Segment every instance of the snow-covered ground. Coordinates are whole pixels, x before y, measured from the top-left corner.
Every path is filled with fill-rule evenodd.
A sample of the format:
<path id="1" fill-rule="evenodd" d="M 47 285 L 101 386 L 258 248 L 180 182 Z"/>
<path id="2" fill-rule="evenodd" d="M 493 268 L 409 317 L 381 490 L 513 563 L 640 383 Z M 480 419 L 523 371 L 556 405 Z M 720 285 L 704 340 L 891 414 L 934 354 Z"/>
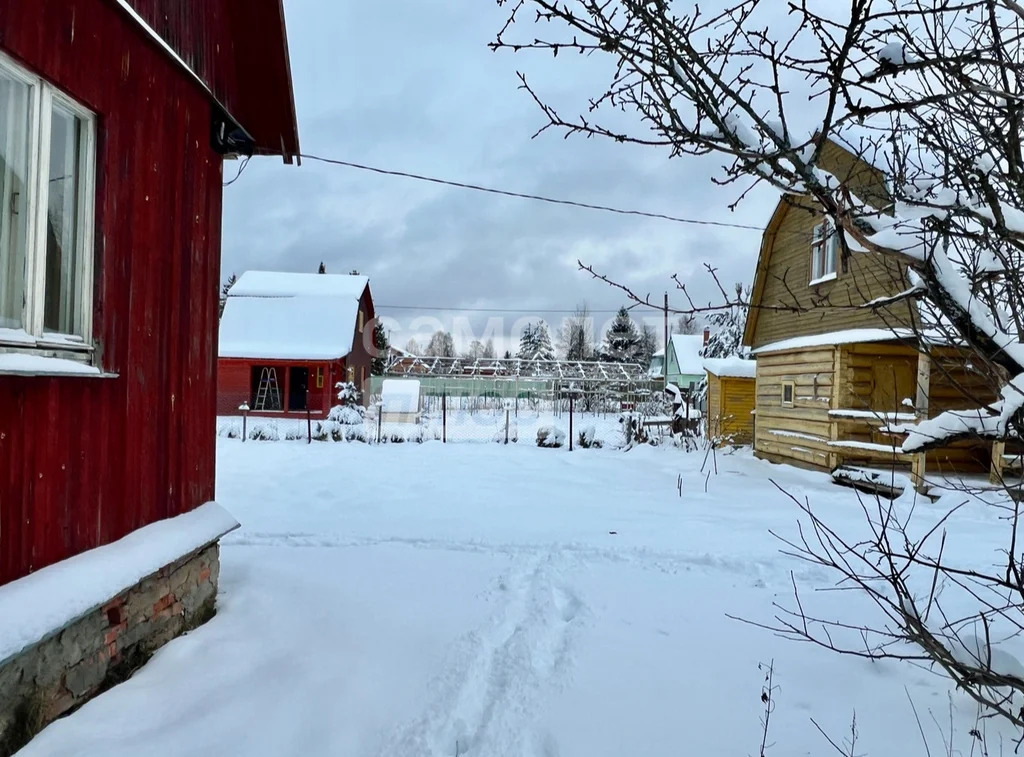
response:
<path id="1" fill-rule="evenodd" d="M 208 625 L 164 647 L 140 673 L 44 731 L 22 755 L 186 755 L 426 757 L 588 757 L 636 755 L 753 755 L 761 748 L 762 674 L 757 664 L 774 661 L 776 690 L 767 755 L 829 754 L 831 749 L 811 719 L 841 744 L 856 713 L 858 755 L 925 755 L 912 701 L 935 752 L 945 754 L 938 731 L 953 728 L 966 755 L 976 712 L 970 701 L 927 670 L 894 663 L 874 663 L 781 639 L 726 615 L 767 623 L 792 595 L 791 573 L 819 614 L 841 618 L 857 611 L 858 599 L 847 592 L 814 593 L 833 579 L 820 569 L 783 556 L 769 530 L 792 535 L 799 514 L 791 499 L 773 484 L 828 511 L 831 523 L 857 530 L 863 518 L 854 492 L 834 486 L 825 476 L 755 460 L 746 452 L 720 456 L 709 478 L 704 455 L 666 447 L 567 451 L 515 445 L 241 443 L 219 439 L 218 500 L 244 525 L 223 540 L 220 611 Z M 959 547 L 991 562 L 997 514 L 965 507 L 955 524 Z"/>

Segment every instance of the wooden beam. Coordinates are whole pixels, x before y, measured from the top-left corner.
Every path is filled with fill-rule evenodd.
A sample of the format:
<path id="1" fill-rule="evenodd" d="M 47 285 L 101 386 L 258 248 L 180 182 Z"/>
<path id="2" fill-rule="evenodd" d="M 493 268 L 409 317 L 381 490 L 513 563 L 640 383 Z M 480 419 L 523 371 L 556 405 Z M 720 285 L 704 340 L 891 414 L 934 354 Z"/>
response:
<path id="1" fill-rule="evenodd" d="M 929 417 L 930 381 L 931 371 L 931 354 L 923 350 L 918 351 L 916 386 L 915 409 L 919 422 Z M 925 488 L 926 458 L 926 453 L 922 452 L 915 456 L 912 471 L 915 487 L 919 492 L 923 492 Z"/>
<path id="2" fill-rule="evenodd" d="M 994 441 L 992 448 L 992 454 L 990 474 L 990 482 L 993 484 L 1000 484 L 1003 479 L 1003 474 L 1005 447 L 1005 441 Z"/>

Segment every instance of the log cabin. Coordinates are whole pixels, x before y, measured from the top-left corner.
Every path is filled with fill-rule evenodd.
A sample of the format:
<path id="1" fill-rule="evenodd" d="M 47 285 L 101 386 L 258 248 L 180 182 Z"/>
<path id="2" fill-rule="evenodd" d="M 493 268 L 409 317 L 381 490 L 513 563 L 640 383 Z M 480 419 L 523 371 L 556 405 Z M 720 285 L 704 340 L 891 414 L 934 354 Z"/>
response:
<path id="1" fill-rule="evenodd" d="M 162 643 L 210 618 L 217 593 L 218 538 L 236 524 L 213 500 L 215 479 L 216 346 L 224 163 L 261 154 L 297 163 L 299 146 L 282 0 L 33 0 L 0 3 L 0 755 L 12 752 L 41 727 L 127 675 Z"/>
<path id="2" fill-rule="evenodd" d="M 925 469 L 944 474 L 974 473 L 990 469 L 991 445 L 963 441 L 925 454 L 902 454 L 900 436 L 886 429 L 927 418 L 949 409 L 977 407 L 995 397 L 988 378 L 973 369 L 965 353 L 944 343 L 921 340 L 923 318 L 919 305 L 909 298 L 890 300 L 910 288 L 906 272 L 896 262 L 870 252 L 840 253 L 837 233 L 810 197 L 787 193 L 780 198 L 763 233 L 743 342 L 756 360 L 756 386 L 754 450 L 758 457 L 831 472 L 841 466 L 895 466 L 909 469 L 916 484 L 923 487 Z M 889 204 L 884 171 L 856 155 L 845 143 L 827 140 L 819 164 L 869 205 L 884 211 Z"/>

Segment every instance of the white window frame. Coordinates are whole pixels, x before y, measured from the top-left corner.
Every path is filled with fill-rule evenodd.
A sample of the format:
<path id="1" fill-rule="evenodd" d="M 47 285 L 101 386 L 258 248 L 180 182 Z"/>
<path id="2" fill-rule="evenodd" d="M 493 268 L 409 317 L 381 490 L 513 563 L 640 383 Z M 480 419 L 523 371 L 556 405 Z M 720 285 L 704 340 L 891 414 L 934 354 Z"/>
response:
<path id="1" fill-rule="evenodd" d="M 839 239 L 837 231 L 829 221 L 826 220 L 814 226 L 812 233 L 810 273 L 809 287 L 834 280 L 838 277 L 838 260 L 839 252 L 838 245 Z M 826 269 L 831 264 L 831 270 Z"/>
<path id="2" fill-rule="evenodd" d="M 89 361 L 93 350 L 94 239 L 95 231 L 97 122 L 96 115 L 45 80 L 33 74 L 0 51 L 0 72 L 29 86 L 29 158 L 25 209 L 29 220 L 26 233 L 24 298 L 21 329 L 0 329 L 0 352 L 31 351 Z M 55 104 L 77 117 L 82 125 L 79 147 L 79 195 L 76 199 L 77 234 L 74 258 L 76 290 L 74 321 L 78 326 L 75 333 L 58 333 L 45 331 L 46 237 L 52 109 Z"/>

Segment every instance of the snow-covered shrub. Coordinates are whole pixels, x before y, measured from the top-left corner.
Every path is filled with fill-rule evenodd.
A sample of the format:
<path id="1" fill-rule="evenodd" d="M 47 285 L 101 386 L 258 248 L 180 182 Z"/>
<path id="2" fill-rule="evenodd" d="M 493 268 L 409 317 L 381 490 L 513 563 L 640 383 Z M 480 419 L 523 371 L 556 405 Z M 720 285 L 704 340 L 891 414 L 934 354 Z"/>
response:
<path id="1" fill-rule="evenodd" d="M 509 422 L 507 438 L 509 443 L 516 443 L 518 440 L 518 426 L 517 422 Z M 492 441 L 498 443 L 504 443 L 506 440 L 506 430 L 504 424 L 502 423 L 495 432 L 492 437 Z"/>
<path id="2" fill-rule="evenodd" d="M 253 424 L 248 431 L 248 439 L 259 441 L 277 441 L 281 438 L 276 424 L 269 423 L 263 424 Z"/>
<path id="3" fill-rule="evenodd" d="M 596 437 L 596 430 L 594 426 L 590 425 L 580 430 L 578 434 L 577 443 L 580 448 L 599 448 L 603 447 L 604 442 Z"/>
<path id="4" fill-rule="evenodd" d="M 566 436 L 560 429 L 550 426 L 542 426 L 537 429 L 537 443 L 538 447 L 557 448 L 562 447 Z"/>
<path id="5" fill-rule="evenodd" d="M 365 417 L 365 408 L 359 405 L 335 405 L 330 410 L 327 417 L 328 422 L 352 426 L 363 425 Z"/>

